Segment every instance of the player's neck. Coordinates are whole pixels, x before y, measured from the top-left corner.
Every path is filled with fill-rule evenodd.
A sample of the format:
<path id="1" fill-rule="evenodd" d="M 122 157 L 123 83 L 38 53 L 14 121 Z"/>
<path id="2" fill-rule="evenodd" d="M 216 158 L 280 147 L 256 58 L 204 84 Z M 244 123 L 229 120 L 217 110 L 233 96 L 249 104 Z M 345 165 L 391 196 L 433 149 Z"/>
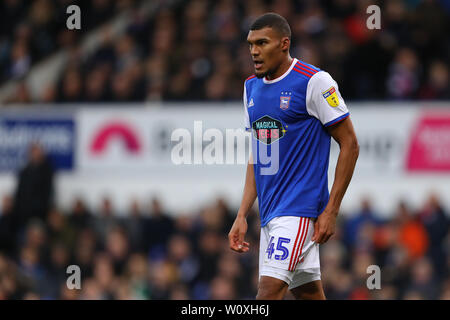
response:
<path id="1" fill-rule="evenodd" d="M 293 59 L 289 54 L 283 61 L 277 69 L 273 74 L 268 74 L 266 77 L 267 80 L 271 80 L 276 79 L 284 74 L 290 67 L 293 61 Z"/>

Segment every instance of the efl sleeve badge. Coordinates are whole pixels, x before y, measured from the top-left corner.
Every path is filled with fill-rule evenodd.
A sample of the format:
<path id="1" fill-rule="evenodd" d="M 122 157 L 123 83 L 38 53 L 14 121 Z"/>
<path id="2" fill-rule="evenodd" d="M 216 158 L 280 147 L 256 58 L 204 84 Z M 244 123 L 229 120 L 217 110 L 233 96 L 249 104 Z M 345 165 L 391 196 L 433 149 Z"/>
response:
<path id="1" fill-rule="evenodd" d="M 331 107 L 335 107 L 339 106 L 339 100 L 335 87 L 332 87 L 327 90 L 323 92 L 322 93 L 323 97 L 325 98 L 327 102 Z"/>

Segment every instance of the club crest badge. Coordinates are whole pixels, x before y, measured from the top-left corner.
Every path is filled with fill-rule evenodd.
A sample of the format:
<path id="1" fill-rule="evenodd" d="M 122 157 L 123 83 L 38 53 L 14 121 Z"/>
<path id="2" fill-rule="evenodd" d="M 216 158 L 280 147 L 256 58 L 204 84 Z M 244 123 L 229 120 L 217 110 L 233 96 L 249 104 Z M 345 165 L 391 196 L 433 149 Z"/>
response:
<path id="1" fill-rule="evenodd" d="M 282 92 L 280 98 L 280 107 L 283 111 L 284 110 L 288 109 L 290 102 L 291 96 L 291 92 Z"/>

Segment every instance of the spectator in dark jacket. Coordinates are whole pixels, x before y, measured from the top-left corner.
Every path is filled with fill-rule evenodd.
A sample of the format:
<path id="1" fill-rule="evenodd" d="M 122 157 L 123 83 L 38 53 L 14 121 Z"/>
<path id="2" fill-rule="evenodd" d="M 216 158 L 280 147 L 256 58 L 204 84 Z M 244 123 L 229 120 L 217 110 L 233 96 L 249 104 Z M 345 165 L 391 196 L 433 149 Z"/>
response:
<path id="1" fill-rule="evenodd" d="M 14 205 L 15 225 L 16 231 L 21 231 L 32 216 L 44 221 L 48 212 L 52 204 L 53 190 L 53 177 L 54 173 L 53 168 L 42 147 L 36 143 L 31 143 L 29 151 L 29 157 L 28 162 L 23 169 L 19 172 L 18 179 L 18 183 L 15 194 L 14 201 Z"/>

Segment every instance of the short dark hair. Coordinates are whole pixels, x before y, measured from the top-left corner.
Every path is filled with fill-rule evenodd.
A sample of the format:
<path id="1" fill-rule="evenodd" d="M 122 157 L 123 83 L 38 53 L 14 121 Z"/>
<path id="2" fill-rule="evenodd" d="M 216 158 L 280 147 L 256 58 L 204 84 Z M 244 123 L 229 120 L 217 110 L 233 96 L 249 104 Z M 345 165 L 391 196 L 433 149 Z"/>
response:
<path id="1" fill-rule="evenodd" d="M 253 23 L 250 28 L 250 30 L 259 30 L 264 28 L 269 27 L 273 29 L 283 36 L 285 36 L 291 39 L 291 30 L 289 25 L 286 19 L 280 15 L 272 12 L 263 15 L 257 18 Z"/>

